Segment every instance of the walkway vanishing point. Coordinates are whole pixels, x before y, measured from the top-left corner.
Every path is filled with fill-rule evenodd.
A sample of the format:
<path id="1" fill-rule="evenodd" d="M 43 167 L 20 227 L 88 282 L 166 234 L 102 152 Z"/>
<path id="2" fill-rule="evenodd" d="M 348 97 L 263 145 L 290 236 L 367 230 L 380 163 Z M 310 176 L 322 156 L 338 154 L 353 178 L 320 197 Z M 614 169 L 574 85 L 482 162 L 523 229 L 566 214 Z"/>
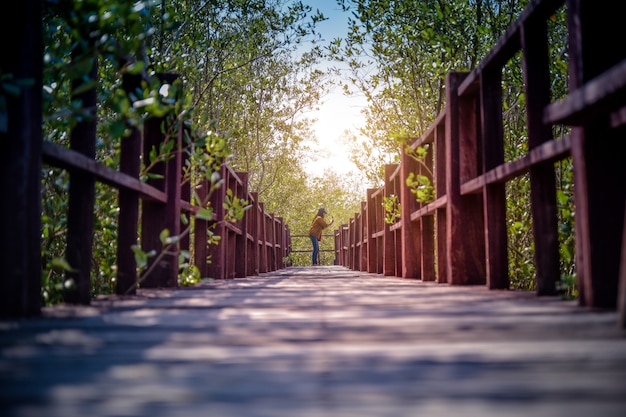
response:
<path id="1" fill-rule="evenodd" d="M 124 416 L 307 417 L 512 416 L 621 417 L 626 415 L 626 337 L 616 324 L 616 312 L 594 311 L 557 297 L 538 297 L 533 293 L 488 289 L 483 286 L 452 286 L 354 271 L 338 266 L 292 267 L 250 278 L 211 281 L 192 288 L 142 290 L 130 298 L 110 297 L 95 300 L 91 306 L 58 306 L 44 309 L 42 318 L 0 322 L 0 416 L 103 417 Z"/>

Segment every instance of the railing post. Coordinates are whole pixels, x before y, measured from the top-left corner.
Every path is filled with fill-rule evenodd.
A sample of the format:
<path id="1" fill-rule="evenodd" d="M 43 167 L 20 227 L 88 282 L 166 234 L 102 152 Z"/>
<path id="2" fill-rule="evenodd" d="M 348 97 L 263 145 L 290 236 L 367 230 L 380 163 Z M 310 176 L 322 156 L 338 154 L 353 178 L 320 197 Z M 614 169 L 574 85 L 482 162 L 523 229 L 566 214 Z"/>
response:
<path id="1" fill-rule="evenodd" d="M 64 302 L 87 305 L 91 302 L 91 268 L 93 253 L 94 209 L 95 205 L 95 178 L 92 174 L 70 169 L 69 199 L 68 203 L 66 260 L 74 270 L 66 272 L 66 278 L 74 281 L 75 286 L 63 292 Z M 77 123 L 70 133 L 70 148 L 91 159 L 95 159 L 96 150 L 97 110 L 97 90 L 95 86 L 77 94 L 73 91 L 79 91 L 85 83 L 82 77 L 72 81 L 72 100 L 81 102 L 81 108 L 90 115 Z M 78 48 L 72 52 L 72 60 L 83 60 L 89 54 L 93 60 L 89 75 L 90 80 L 97 81 L 98 75 L 97 49 L 91 43 L 86 49 Z"/>
<path id="2" fill-rule="evenodd" d="M 359 271 L 368 271 L 368 235 L 367 212 L 367 201 L 361 202 L 360 225 L 360 241 L 361 245 L 360 252 L 360 264 Z"/>
<path id="3" fill-rule="evenodd" d="M 277 229 L 279 241 L 279 253 L 277 257 L 277 269 L 284 269 L 284 262 L 283 258 L 285 257 L 286 246 L 286 242 L 285 225 L 283 217 L 278 217 L 279 228 Z"/>
<path id="4" fill-rule="evenodd" d="M 346 258 L 346 263 L 348 267 L 353 270 L 354 269 L 353 258 L 353 242 L 354 236 L 353 238 L 354 229 L 353 224 L 354 226 L 354 218 L 350 218 L 349 221 L 346 234 L 348 243 L 346 253 L 347 257 Z"/>
<path id="5" fill-rule="evenodd" d="M 435 219 L 433 214 L 428 215 L 421 216 L 420 220 L 421 228 L 421 279 L 424 281 L 436 281 L 435 264 Z M 421 174 L 427 177 L 433 185 L 434 179 L 433 173 L 434 167 L 434 149 L 432 145 L 428 149 L 424 161 L 425 166 L 420 165 L 418 169 Z M 422 202 L 419 207 L 424 205 Z"/>
<path id="6" fill-rule="evenodd" d="M 506 220 L 506 202 L 505 183 L 487 184 L 483 189 L 485 232 L 486 262 L 486 277 L 487 287 L 491 289 L 505 289 L 509 288 L 508 263 L 508 244 Z M 504 135 L 502 121 L 502 71 L 499 67 L 482 71 L 480 81 L 481 125 L 483 133 L 482 154 L 483 164 L 482 174 L 504 163 Z"/>
<path id="7" fill-rule="evenodd" d="M 343 252 L 342 229 L 343 225 L 340 225 L 338 229 L 335 230 L 335 249 L 336 257 L 335 261 L 337 265 L 339 265 L 344 266 L 343 259 Z"/>
<path id="8" fill-rule="evenodd" d="M 292 247 L 292 242 L 290 230 L 290 227 L 285 223 L 284 227 L 285 239 L 285 243 L 284 256 L 289 258 L 291 253 Z M 284 268 L 285 267 L 292 266 L 291 260 L 287 263 L 283 263 Z"/>
<path id="9" fill-rule="evenodd" d="M 443 120 L 436 126 L 434 134 L 435 134 L 434 145 L 436 150 L 435 177 L 435 190 L 437 199 L 444 197 L 447 191 L 446 161 L 447 157 L 446 142 L 446 115 Z M 449 263 L 447 249 L 447 210 L 444 205 L 436 210 L 437 262 L 437 283 L 446 283 L 448 280 L 448 265 Z"/>
<path id="10" fill-rule="evenodd" d="M 180 199 L 182 127 L 176 125 L 167 118 L 153 118 L 146 121 L 144 132 L 144 165 L 150 165 L 149 155 L 152 148 L 159 150 L 162 143 L 167 140 L 174 140 L 173 155 L 166 163 L 158 163 L 150 173 L 162 175 L 164 179 L 156 178 L 149 179 L 148 183 L 165 192 L 166 196 L 166 203 L 143 201 L 142 206 L 142 247 L 144 251 L 154 250 L 159 254 L 164 248 L 159 236 L 163 230 L 168 229 L 171 236 L 178 236 L 180 232 Z M 178 248 L 175 244 L 171 251 L 175 254 L 166 254 L 140 284 L 142 288 L 176 287 L 178 283 Z M 165 84 L 171 84 L 178 78 L 178 74 L 157 74 L 159 80 Z M 176 131 L 167 131 L 175 127 Z"/>
<path id="11" fill-rule="evenodd" d="M 351 223 L 351 247 L 352 249 L 350 263 L 351 261 L 351 269 L 358 271 L 359 267 L 358 259 L 359 255 L 359 229 L 358 224 L 359 222 L 358 217 L 358 213 L 354 213 L 353 221 Z"/>
<path id="12" fill-rule="evenodd" d="M 259 202 L 260 212 L 259 214 L 260 218 L 259 227 L 260 225 L 258 245 L 260 250 L 259 268 L 259 272 L 262 273 L 268 272 L 268 259 L 267 236 L 267 216 L 263 202 Z"/>
<path id="13" fill-rule="evenodd" d="M 209 247 L 210 264 L 208 266 L 208 275 L 213 278 L 220 279 L 225 279 L 225 256 L 224 254 L 226 245 L 224 220 L 224 209 L 223 205 L 228 185 L 228 170 L 226 166 L 222 166 L 220 174 L 223 181 L 222 186 L 214 191 L 210 198 L 210 203 L 217 221 L 209 223 L 209 228 L 212 228 L 214 234 L 221 237 L 220 241 L 217 245 L 213 245 Z"/>
<path id="14" fill-rule="evenodd" d="M 241 235 L 236 236 L 236 248 L 235 257 L 236 261 L 235 268 L 235 277 L 243 278 L 247 276 L 248 252 L 248 230 L 249 216 L 247 211 L 239 222 Z M 237 175 L 241 181 L 241 191 L 238 195 L 238 198 L 246 199 L 248 195 L 248 172 L 237 172 Z"/>
<path id="15" fill-rule="evenodd" d="M 402 218 L 394 224 L 390 226 L 393 234 L 395 259 L 394 272 L 393 276 L 402 277 L 402 265 L 403 259 L 406 255 L 402 252 L 402 239 L 403 219 Z M 398 199 L 398 203 L 402 206 L 404 202 L 403 201 L 401 188 L 404 186 L 404 179 L 401 185 L 400 176 L 400 168 L 398 164 L 392 178 L 393 193 Z"/>
<path id="16" fill-rule="evenodd" d="M 171 236 L 180 236 L 181 232 L 181 205 L 182 189 L 181 185 L 182 179 L 182 147 L 183 127 L 178 125 L 175 135 L 174 155 L 166 164 L 166 187 L 165 189 L 167 200 L 165 208 L 165 226 L 169 231 Z M 171 252 L 163 258 L 163 270 L 162 285 L 168 287 L 174 287 L 178 286 L 179 255 L 181 242 L 172 246 L 168 252 Z M 173 82 L 172 78 L 169 82 Z"/>
<path id="17" fill-rule="evenodd" d="M 276 270 L 276 223 L 274 213 L 269 213 L 269 228 L 268 235 L 270 239 L 269 242 L 269 258 L 268 267 L 270 272 Z"/>
<path id="18" fill-rule="evenodd" d="M 417 207 L 416 197 L 411 192 L 405 182 L 411 172 L 420 173 L 417 162 L 402 149 L 401 156 L 399 179 L 400 185 L 401 216 L 402 226 L 400 230 L 401 254 L 401 276 L 405 278 L 421 278 L 422 239 L 420 227 L 421 220 L 413 222 L 410 218 L 412 213 Z"/>
<path id="19" fill-rule="evenodd" d="M 581 304 L 591 307 L 616 308 L 619 270 L 626 191 L 626 171 L 624 167 L 624 157 L 626 145 L 624 138 L 624 128 L 613 128 L 607 114 L 600 119 L 572 129 L 572 157 L 574 169 L 574 180 L 576 216 L 576 264 Z M 613 41 L 623 37 L 623 2 L 613 3 L 609 12 L 591 1 L 567 0 L 569 36 L 570 76 L 570 91 L 577 89 L 626 57 L 626 43 Z M 611 41 L 610 54 L 596 45 L 605 45 Z"/>
<path id="20" fill-rule="evenodd" d="M 372 235 L 378 230 L 376 227 L 376 218 L 377 208 L 374 201 L 373 195 L 376 190 L 374 189 L 367 189 L 366 217 L 367 231 L 366 235 L 367 245 L 367 272 L 372 273 L 377 273 L 377 247 L 376 240 Z"/>
<path id="21" fill-rule="evenodd" d="M 378 274 L 383 274 L 384 270 L 384 258 L 385 254 L 384 245 L 384 235 L 386 227 L 385 220 L 385 211 L 383 205 L 384 187 L 377 189 L 374 195 L 373 212 L 375 213 L 374 218 L 376 237 L 376 268 L 375 272 Z"/>
<path id="22" fill-rule="evenodd" d="M 200 276 L 204 278 L 209 276 L 209 264 L 206 257 L 209 255 L 208 241 L 209 221 L 195 217 L 193 220 L 194 224 L 194 261 L 200 272 Z M 204 203 L 208 195 L 210 185 L 208 179 L 203 179 L 195 190 L 199 200 Z"/>
<path id="23" fill-rule="evenodd" d="M 384 246 L 383 269 L 383 274 L 386 276 L 394 276 L 396 268 L 395 267 L 396 259 L 394 234 L 390 229 L 389 224 L 384 224 L 384 232 L 383 241 Z M 391 177 L 397 166 L 396 164 L 385 164 L 385 180 L 384 189 L 385 187 L 384 197 L 390 197 L 390 195 L 394 194 L 393 185 L 391 181 Z"/>
<path id="24" fill-rule="evenodd" d="M 453 72 L 448 74 L 447 81 L 446 154 L 447 175 L 446 179 L 447 191 L 447 206 L 446 215 L 448 266 L 448 283 L 455 285 L 462 284 L 485 284 L 484 223 L 482 205 L 482 196 L 478 195 L 462 196 L 460 192 L 462 181 L 476 176 L 477 167 L 475 166 L 476 144 L 471 137 L 464 139 L 468 142 L 461 141 L 461 132 L 465 135 L 474 135 L 476 130 L 475 100 L 463 100 L 457 95 L 458 87 L 467 74 Z"/>
<path id="25" fill-rule="evenodd" d="M 358 271 L 361 270 L 361 260 L 362 238 L 361 236 L 362 230 L 361 212 L 357 212 L 355 215 L 355 241 L 354 264 L 354 269 Z"/>
<path id="26" fill-rule="evenodd" d="M 0 153 L 0 241 L 0 263 L 2 270 L 0 277 L 0 318 L 14 318 L 41 315 L 41 192 L 42 104 L 43 41 L 41 20 L 43 2 L 34 0 L 12 3 L 12 12 L 5 11 L 0 17 L 0 32 L 4 41 L 0 47 L 0 53 L 3 57 L 3 74 L 12 74 L 16 80 L 31 80 L 33 85 L 21 87 L 19 95 L 6 94 L 6 110 L 8 114 L 6 131 L 0 131 L 0 142 L 2 146 Z"/>
<path id="27" fill-rule="evenodd" d="M 188 203 L 193 204 L 191 190 L 191 175 L 187 179 L 183 175 L 183 167 L 187 166 L 189 159 L 189 155 L 188 151 L 191 146 L 185 138 L 186 136 L 192 134 L 184 125 L 180 132 L 181 136 L 181 148 L 180 152 L 181 160 L 181 165 L 179 177 L 181 182 L 180 189 L 180 201 L 179 209 L 180 213 L 178 217 L 179 225 L 179 235 L 181 236 L 179 246 L 180 251 L 184 251 L 191 252 L 191 232 L 194 230 L 189 228 L 193 220 L 193 213 L 187 213 L 185 214 L 187 222 L 183 221 L 182 216 L 182 203 Z M 188 259 L 190 266 L 192 259 Z M 177 268 L 181 268 L 179 264 Z"/>
<path id="28" fill-rule="evenodd" d="M 116 294 L 135 294 L 137 282 L 137 267 L 135 257 L 131 247 L 137 244 L 138 234 L 139 208 L 139 193 L 133 190 L 120 188 L 118 198 L 119 209 L 118 222 L 117 255 L 117 267 Z M 141 131 L 135 127 L 129 127 L 130 134 L 121 139 L 120 163 L 120 171 L 134 178 L 139 179 L 141 166 L 140 160 L 141 154 Z M 134 93 L 135 89 L 140 88 L 142 76 L 125 73 L 122 79 L 122 86 L 127 94 Z"/>
<path id="29" fill-rule="evenodd" d="M 258 243 L 260 234 L 259 231 L 259 210 L 258 193 L 253 191 L 250 195 L 251 203 L 252 207 L 247 211 L 248 221 L 247 228 L 250 235 L 248 254 L 248 262 L 247 275 L 259 275 L 259 245 Z"/>
<path id="30" fill-rule="evenodd" d="M 345 235 L 347 227 L 347 225 L 345 224 L 341 224 L 339 230 L 339 257 L 338 259 L 339 265 L 343 266 L 347 266 L 346 257 L 347 259 L 346 252 L 346 239 Z"/>
<path id="31" fill-rule="evenodd" d="M 537 295 L 555 295 L 557 291 L 557 284 L 560 279 L 560 258 L 555 174 L 553 161 L 548 161 L 541 164 L 536 164 L 530 167 L 531 197 L 531 206 L 535 249 L 534 253 L 536 266 Z M 523 64 L 527 107 L 528 147 L 531 150 L 544 143 L 553 139 L 551 126 L 543 123 L 543 110 L 550 102 L 550 77 L 547 22 L 541 15 L 540 18 L 530 19 L 523 24 L 521 34 L 523 53 Z M 499 267 L 504 273 L 504 264 Z M 495 160 L 494 165 L 502 163 Z M 506 231 L 501 234 L 506 237 Z"/>
<path id="32" fill-rule="evenodd" d="M 334 244 L 334 252 L 335 256 L 334 263 L 336 265 L 340 265 L 339 261 L 340 257 L 339 252 L 340 252 L 339 247 L 340 249 L 340 240 L 339 229 L 335 229 L 333 232 Z"/>

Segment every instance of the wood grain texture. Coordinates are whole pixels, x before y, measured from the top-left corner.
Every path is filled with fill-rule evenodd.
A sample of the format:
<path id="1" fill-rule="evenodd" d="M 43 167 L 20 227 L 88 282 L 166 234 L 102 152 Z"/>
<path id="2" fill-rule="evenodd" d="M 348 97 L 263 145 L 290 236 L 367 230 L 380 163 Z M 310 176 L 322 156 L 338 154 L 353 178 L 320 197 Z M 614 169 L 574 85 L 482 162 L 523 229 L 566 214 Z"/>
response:
<path id="1" fill-rule="evenodd" d="M 97 299 L 88 307 L 46 307 L 43 319 L 0 323 L 0 409 L 3 416 L 44 415 L 48 417 L 125 415 L 159 417 L 185 416 L 256 417 L 333 416 L 338 417 L 422 416 L 511 417 L 534 415 L 556 417 L 623 416 L 626 409 L 626 337 L 616 328 L 616 312 L 601 312 L 579 307 L 577 303 L 518 291 L 491 291 L 484 287 L 448 286 L 324 266 L 286 269 L 252 278 L 213 281 L 190 289 L 139 290 L 136 297 Z"/>

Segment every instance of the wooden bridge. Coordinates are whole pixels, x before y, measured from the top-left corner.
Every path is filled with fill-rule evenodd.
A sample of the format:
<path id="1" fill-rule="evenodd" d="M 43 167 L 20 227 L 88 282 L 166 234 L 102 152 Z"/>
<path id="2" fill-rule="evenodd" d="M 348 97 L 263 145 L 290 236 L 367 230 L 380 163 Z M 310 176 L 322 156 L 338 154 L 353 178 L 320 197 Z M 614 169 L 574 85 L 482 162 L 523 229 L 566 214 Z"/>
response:
<path id="1" fill-rule="evenodd" d="M 551 102 L 547 22 L 563 1 L 534 1 L 524 12 L 476 69 L 469 73 L 449 73 L 446 82 L 446 107 L 422 137 L 414 139 L 409 148 L 423 147 L 424 153 L 419 160 L 403 150 L 400 163 L 386 166 L 384 187 L 369 190 L 359 213 L 334 233 L 337 263 L 356 270 L 455 285 L 485 285 L 492 290 L 509 288 L 505 183 L 524 175 L 529 174 L 536 272 L 537 295 L 555 295 L 561 277 L 558 226 L 555 163 L 570 157 L 573 166 L 576 243 L 576 273 L 581 305 L 596 308 L 619 308 L 621 327 L 626 326 L 626 251 L 624 227 L 626 186 L 625 138 L 626 114 L 626 47 L 618 46 L 607 53 L 598 45 L 623 36 L 618 24 L 602 24 L 602 13 L 587 1 L 567 1 L 569 36 L 569 95 L 560 102 Z M 524 76 L 528 151 L 516 159 L 505 160 L 502 76 L 505 66 L 520 64 Z M 425 176 L 434 187 L 435 201 L 420 204 L 405 181 L 413 173 Z M 396 199 L 400 217 L 390 225 L 385 222 L 386 211 L 382 204 L 389 198 Z M 558 125 L 572 128 L 567 135 L 555 138 L 553 132 Z"/>
<path id="2" fill-rule="evenodd" d="M 197 266 L 214 280 L 189 289 L 178 287 L 176 253 L 168 255 L 136 291 L 134 258 L 128 249 L 139 235 L 145 249 L 161 249 L 160 229 L 180 230 L 180 212 L 196 213 L 190 194 L 181 183 L 182 153 L 159 166 L 163 180 L 141 182 L 137 162 L 147 156 L 137 131 L 123 142 L 121 170 L 107 169 L 94 160 L 95 127 L 83 122 L 70 133 L 76 138 L 67 149 L 41 141 L 41 61 L 38 2 L 24 1 L 10 19 L 24 30 L 2 45 L 2 56 L 19 56 L 2 70 L 36 82 L 19 96 L 7 98 L 10 122 L 0 137 L 7 146 L 0 154 L 0 263 L 5 271 L 0 281 L 0 410 L 3 415 L 169 416 L 203 414 L 226 416 L 361 416 L 468 415 L 622 416 L 626 410 L 626 258 L 625 209 L 626 43 L 615 41 L 623 38 L 624 2 L 603 7 L 586 0 L 533 0 L 481 64 L 471 73 L 451 73 L 447 78 L 447 107 L 413 147 L 430 144 L 425 171 L 405 154 L 400 164 L 388 167 L 385 187 L 369 191 L 360 213 L 335 233 L 337 266 L 294 268 L 282 262 L 290 247 L 290 230 L 278 216 L 265 212 L 258 196 L 248 192 L 246 174 L 222 168 L 223 189 L 214 195 L 214 208 L 230 193 L 255 205 L 240 221 L 216 226 L 223 243 L 211 253 L 214 263 Z M 41 307 L 40 174 L 42 163 L 71 171 L 67 250 L 77 287 L 63 306 Z M 508 290 L 504 183 L 525 173 L 530 173 L 537 293 Z M 118 295 L 90 300 L 89 283 L 93 220 L 93 188 L 96 180 L 119 189 Z M 554 162 L 571 157 L 575 179 L 576 262 L 580 299 L 565 302 L 554 294 L 560 276 Z M 502 69 L 519 52 L 523 68 L 527 109 L 528 153 L 515 161 L 503 160 Z M 563 101 L 551 102 L 547 21 L 564 3 L 568 17 L 569 94 Z M 435 202 L 418 204 L 403 183 L 409 172 L 427 173 L 435 186 Z M 401 203 L 400 221 L 390 226 L 382 222 L 381 199 L 394 194 Z M 157 146 L 164 141 L 159 120 L 151 120 L 145 128 L 144 144 Z M 208 253 L 203 232 L 192 239 L 203 260 Z M 553 139 L 553 126 L 569 126 L 568 136 Z M 86 107 L 96 107 L 94 91 L 81 94 Z M 198 221 L 202 231 L 224 214 Z M 180 148 L 185 131 L 182 126 L 174 136 Z M 145 224 L 138 226 L 140 206 Z"/>
<path id="3" fill-rule="evenodd" d="M 338 266 L 288 268 L 243 279 L 217 280 L 191 288 L 139 290 L 133 297 L 112 296 L 95 300 L 91 305 L 44 308 L 43 319 L 0 323 L 0 409 L 4 417 L 142 416 L 159 417 L 193 416 L 252 417 L 333 416 L 431 416 L 508 417 L 533 415 L 555 417 L 623 417 L 626 405 L 626 340 L 615 324 L 616 312 L 595 312 L 556 297 L 537 297 L 529 292 L 490 290 L 483 286 L 452 286 L 354 271 Z"/>

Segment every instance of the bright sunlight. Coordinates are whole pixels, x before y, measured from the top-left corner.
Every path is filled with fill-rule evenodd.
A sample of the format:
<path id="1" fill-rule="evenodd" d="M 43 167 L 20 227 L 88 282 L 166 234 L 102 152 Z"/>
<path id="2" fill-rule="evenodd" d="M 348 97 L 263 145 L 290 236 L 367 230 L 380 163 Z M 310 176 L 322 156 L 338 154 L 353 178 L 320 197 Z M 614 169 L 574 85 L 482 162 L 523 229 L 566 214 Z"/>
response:
<path id="1" fill-rule="evenodd" d="M 346 131 L 358 136 L 358 130 L 364 123 L 364 117 L 360 111 L 367 105 L 364 97 L 357 94 L 350 96 L 344 95 L 340 86 L 335 86 L 331 92 L 323 98 L 318 110 L 307 114 L 309 116 L 317 120 L 314 126 L 315 133 L 319 143 L 312 145 L 319 160 L 310 162 L 306 167 L 308 173 L 313 176 L 321 176 L 325 170 L 332 170 L 340 174 L 355 172 L 356 168 L 350 160 L 350 151 L 345 141 Z M 328 20 L 319 23 L 319 31 L 326 42 L 336 38 L 342 38 L 346 35 L 347 29 L 348 15 L 337 5 L 336 0 L 305 0 L 314 10 L 319 9 Z M 324 63 L 323 66 L 333 65 L 337 67 L 342 63 Z M 348 71 L 348 67 L 342 70 Z"/>

